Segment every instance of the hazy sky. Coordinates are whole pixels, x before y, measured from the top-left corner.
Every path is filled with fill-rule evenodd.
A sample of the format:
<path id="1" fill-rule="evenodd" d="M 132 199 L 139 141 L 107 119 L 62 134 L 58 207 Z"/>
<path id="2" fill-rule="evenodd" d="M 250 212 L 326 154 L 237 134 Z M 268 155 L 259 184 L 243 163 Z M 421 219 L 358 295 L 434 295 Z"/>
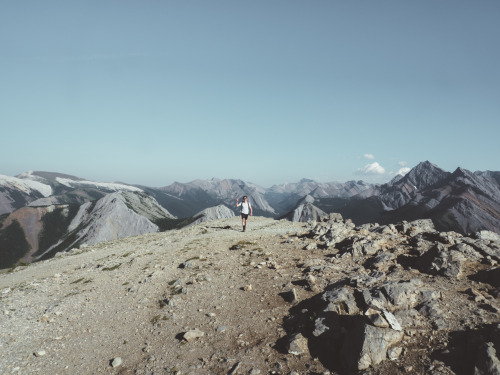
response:
<path id="1" fill-rule="evenodd" d="M 402 167 L 412 167 L 425 159 L 450 172 L 459 166 L 472 170 L 500 170 L 500 2 L 496 0 L 468 1 L 455 0 L 383 1 L 288 0 L 168 1 L 88 0 L 84 1 L 0 1 L 0 174 L 12 176 L 30 170 L 61 172 L 93 180 L 160 186 L 202 178 L 239 178 L 267 187 L 276 183 L 295 182 L 304 177 L 324 181 L 363 180 L 373 182 L 387 182 Z"/>

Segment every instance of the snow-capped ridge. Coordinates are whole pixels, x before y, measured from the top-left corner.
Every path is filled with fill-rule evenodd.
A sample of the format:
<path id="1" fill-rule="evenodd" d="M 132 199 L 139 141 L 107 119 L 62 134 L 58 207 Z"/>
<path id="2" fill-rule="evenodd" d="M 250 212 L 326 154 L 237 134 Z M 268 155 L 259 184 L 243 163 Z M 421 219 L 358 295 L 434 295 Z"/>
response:
<path id="1" fill-rule="evenodd" d="M 45 197 L 49 197 L 52 193 L 52 188 L 50 185 L 43 183 L 39 181 L 28 179 L 22 179 L 17 177 L 13 177 L 2 175 L 0 175 L 0 185 L 9 187 L 20 190 L 27 194 L 31 194 L 33 190 L 37 192 Z"/>
<path id="2" fill-rule="evenodd" d="M 128 191 L 139 192 L 144 191 L 137 187 L 123 184 L 119 183 L 115 183 L 97 182 L 85 180 L 80 180 L 76 181 L 71 179 L 66 178 L 56 177 L 56 181 L 61 184 L 65 186 L 73 188 L 81 186 L 86 187 L 95 188 L 99 189 L 99 188 L 112 191 Z"/>

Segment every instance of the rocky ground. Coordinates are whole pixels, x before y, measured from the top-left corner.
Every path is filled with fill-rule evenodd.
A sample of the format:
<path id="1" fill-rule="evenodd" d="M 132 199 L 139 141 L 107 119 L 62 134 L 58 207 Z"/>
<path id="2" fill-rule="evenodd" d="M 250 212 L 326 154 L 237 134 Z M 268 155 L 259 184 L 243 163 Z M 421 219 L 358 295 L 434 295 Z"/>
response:
<path id="1" fill-rule="evenodd" d="M 298 223 L 251 217 L 246 232 L 241 232 L 240 218 L 223 219 L 180 230 L 128 238 L 73 250 L 50 260 L 0 273 L 0 374 L 378 374 L 499 374 L 500 368 L 497 352 L 500 348 L 500 238 L 489 231 L 466 237 L 452 232 L 438 233 L 427 220 L 386 226 L 368 225 L 357 227 L 334 214 L 320 222 Z"/>

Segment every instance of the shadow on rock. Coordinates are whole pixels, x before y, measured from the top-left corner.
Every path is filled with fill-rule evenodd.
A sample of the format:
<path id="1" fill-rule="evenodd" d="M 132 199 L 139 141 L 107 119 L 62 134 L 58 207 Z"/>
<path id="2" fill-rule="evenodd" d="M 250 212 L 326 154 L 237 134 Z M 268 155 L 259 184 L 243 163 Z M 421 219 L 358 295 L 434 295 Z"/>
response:
<path id="1" fill-rule="evenodd" d="M 333 311 L 324 311 L 327 304 L 319 294 L 292 307 L 283 325 L 287 335 L 276 342 L 275 349 L 282 354 L 308 355 L 319 360 L 325 368 L 338 374 L 344 375 L 356 373 L 363 365 L 363 350 L 370 350 L 370 361 L 377 359 L 372 356 L 378 350 L 373 347 L 366 348 L 372 342 L 384 341 L 392 332 L 399 337 L 403 334 L 389 329 L 382 330 L 366 324 L 365 318 L 360 315 L 341 315 Z M 386 348 L 381 348 L 380 352 L 385 359 Z M 368 363 L 365 368 L 369 367 Z"/>
<path id="2" fill-rule="evenodd" d="M 433 353 L 433 358 L 442 362 L 448 366 L 458 375 L 481 374 L 491 374 L 500 372 L 500 363 L 497 353 L 500 353 L 500 325 L 492 324 L 488 324 L 474 330 L 470 330 L 450 332 L 448 344 L 444 350 L 437 351 Z"/>

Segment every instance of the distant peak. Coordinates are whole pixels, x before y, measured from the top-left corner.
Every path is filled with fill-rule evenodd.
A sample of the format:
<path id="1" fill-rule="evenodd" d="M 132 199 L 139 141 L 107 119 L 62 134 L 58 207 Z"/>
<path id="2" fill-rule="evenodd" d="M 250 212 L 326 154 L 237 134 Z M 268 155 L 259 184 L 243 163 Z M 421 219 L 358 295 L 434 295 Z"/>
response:
<path id="1" fill-rule="evenodd" d="M 460 176 L 469 176 L 473 174 L 473 173 L 466 169 L 459 167 L 453 172 L 453 176 L 455 177 Z"/>

